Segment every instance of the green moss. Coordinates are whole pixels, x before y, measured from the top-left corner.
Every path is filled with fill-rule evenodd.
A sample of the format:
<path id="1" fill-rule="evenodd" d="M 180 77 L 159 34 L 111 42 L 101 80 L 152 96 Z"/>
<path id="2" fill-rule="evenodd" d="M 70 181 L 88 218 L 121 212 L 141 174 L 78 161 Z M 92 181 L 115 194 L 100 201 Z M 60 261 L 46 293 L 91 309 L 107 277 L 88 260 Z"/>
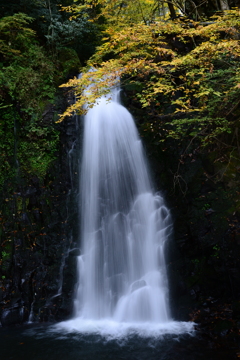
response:
<path id="1" fill-rule="evenodd" d="M 29 131 L 26 135 L 25 139 L 19 143 L 19 161 L 21 165 L 21 169 L 24 174 L 34 174 L 40 178 L 44 178 L 50 165 L 56 158 L 56 154 L 58 146 L 59 136 L 59 132 L 52 126 L 46 127 L 42 127 L 35 125 L 35 127 L 31 127 L 28 129 Z"/>
<path id="2" fill-rule="evenodd" d="M 75 72 L 79 72 L 80 68 L 81 68 L 81 64 L 77 54 L 75 50 L 70 48 L 62 47 L 64 48 L 59 49 L 58 52 L 58 61 L 62 70 L 61 73 L 62 73 L 62 77 L 65 78 L 70 73 Z"/>
<path id="3" fill-rule="evenodd" d="M 5 109 L 0 109 L 0 167 L 0 187 L 3 186 L 6 177 L 9 181 L 15 175 L 14 166 L 14 119 L 16 115 L 12 107 L 9 107 Z"/>
<path id="4" fill-rule="evenodd" d="M 39 114 L 39 119 L 36 118 L 26 124 L 24 119 L 20 118 L 14 107 L 0 110 L 0 150 L 1 157 L 0 166 L 0 187 L 3 187 L 5 182 L 9 182 L 20 175 L 24 177 L 33 174 L 41 179 L 43 179 L 46 174 L 49 167 L 56 158 L 56 153 L 58 149 L 59 137 L 59 132 L 55 124 L 43 124 Z"/>
<path id="5" fill-rule="evenodd" d="M 10 264 L 10 262 L 12 254 L 12 244 L 10 239 L 4 243 L 4 248 L 2 248 L 1 255 L 0 259 L 1 269 L 3 273 L 7 273 L 5 272 L 8 271 Z"/>

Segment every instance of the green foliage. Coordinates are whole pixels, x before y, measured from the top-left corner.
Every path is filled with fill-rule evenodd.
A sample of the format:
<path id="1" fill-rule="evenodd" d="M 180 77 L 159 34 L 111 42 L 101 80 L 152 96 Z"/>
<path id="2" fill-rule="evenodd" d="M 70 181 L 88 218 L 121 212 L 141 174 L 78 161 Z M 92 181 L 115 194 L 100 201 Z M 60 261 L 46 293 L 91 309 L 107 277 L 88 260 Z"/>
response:
<path id="1" fill-rule="evenodd" d="M 70 20 L 70 19 L 63 21 L 60 19 L 53 19 L 51 24 L 49 27 L 49 33 L 46 37 L 48 42 L 51 46 L 53 45 L 57 48 L 65 47 L 70 46 L 74 48 L 77 47 L 77 43 L 80 43 L 84 41 L 84 37 L 88 36 L 89 33 L 93 32 L 93 25 L 88 21 L 86 17 L 83 16 L 78 18 Z"/>
<path id="2" fill-rule="evenodd" d="M 210 205 L 207 203 L 206 202 L 202 208 L 202 210 L 206 211 L 206 210 L 210 209 Z"/>
<path id="3" fill-rule="evenodd" d="M 23 119 L 19 115 L 14 107 L 0 110 L 0 151 L 1 155 L 0 168 L 0 188 L 3 188 L 5 181 L 9 182 L 16 177 L 15 161 L 17 160 L 20 173 L 21 176 L 26 178 L 32 174 L 39 177 L 39 179 L 43 179 L 49 167 L 55 159 L 59 141 L 59 132 L 54 124 L 47 124 L 38 119 L 33 117 L 28 123 Z M 16 133 L 16 125 L 18 129 Z"/>
<path id="4" fill-rule="evenodd" d="M 1 157 L 0 168 L 1 172 L 0 177 L 0 188 L 7 181 L 16 178 L 16 162 L 18 162 L 23 177 L 33 174 L 42 179 L 45 175 L 49 166 L 55 158 L 58 140 L 58 133 L 52 124 L 45 124 L 42 120 L 42 114 L 49 103 L 53 102 L 56 90 L 56 81 L 57 77 L 56 66 L 53 62 L 46 54 L 45 50 L 39 46 L 36 40 L 35 33 L 29 26 L 33 19 L 22 13 L 20 13 L 0 19 L 0 54 L 2 61 L 0 65 L 0 83 L 1 87 L 0 96 L 1 105 L 0 112 L 0 143 Z"/>
<path id="5" fill-rule="evenodd" d="M 24 111 L 28 114 L 32 114 L 37 111 L 39 111 L 39 101 L 43 100 L 48 101 L 52 101 L 54 97 L 55 89 L 53 82 L 53 68 L 52 64 L 45 61 L 41 64 L 41 59 L 36 57 L 36 62 L 31 65 L 28 63 L 30 65 L 21 66 L 18 61 L 12 63 L 7 67 L 3 68 L 0 74 L 0 83 L 6 90 L 13 100 L 14 99 L 20 102 L 22 111 Z"/>
<path id="6" fill-rule="evenodd" d="M 1 248 L 2 249 L 0 253 L 0 266 L 1 272 L 6 273 L 6 272 L 8 269 L 10 264 L 12 252 L 12 244 L 11 239 L 7 239 L 9 240 L 5 242 Z M 2 275 L 2 279 L 6 278 L 4 277 L 6 276 Z"/>
<path id="7" fill-rule="evenodd" d="M 14 175 L 13 156 L 14 158 L 14 112 L 12 107 L 6 109 L 0 109 L 0 155 L 1 153 L 0 162 L 0 189 L 6 179 L 11 179 Z"/>
<path id="8" fill-rule="evenodd" d="M 219 258 L 220 254 L 220 246 L 219 245 L 215 245 L 214 247 L 213 245 L 213 249 L 214 253 L 213 251 L 213 257 L 218 258 Z"/>
<path id="9" fill-rule="evenodd" d="M 0 65 L 0 83 L 2 90 L 0 93 L 0 98 L 3 102 L 9 96 L 13 99 L 21 104 L 21 108 L 29 114 L 39 110 L 38 105 L 39 100 L 44 99 L 48 101 L 53 99 L 55 90 L 54 77 L 55 70 L 54 65 L 48 58 L 41 47 L 37 44 L 34 35 L 34 31 L 27 27 L 32 19 L 24 14 L 16 14 L 13 16 L 0 19 L 0 42 L 1 40 L 0 54 L 2 54 L 3 61 Z"/>
<path id="10" fill-rule="evenodd" d="M 17 57 L 17 56 L 21 56 L 22 52 L 27 51 L 29 46 L 31 46 L 34 39 L 35 32 L 29 28 L 29 24 L 33 19 L 22 13 L 19 13 L 12 16 L 4 17 L 0 19 L 0 53 L 2 56 L 3 62 L 8 61 Z"/>
<path id="11" fill-rule="evenodd" d="M 61 72 L 61 78 L 68 77 L 71 73 L 75 72 L 81 68 L 81 64 L 78 56 L 75 50 L 70 48 L 64 47 L 60 48 L 62 49 L 58 49 L 58 55 L 59 69 Z"/>
<path id="12" fill-rule="evenodd" d="M 3 270 L 6 270 L 8 265 L 8 263 L 10 259 L 10 253 L 5 251 L 2 251 L 1 260 L 1 265 Z"/>
<path id="13" fill-rule="evenodd" d="M 29 125 L 26 126 L 24 130 L 26 131 L 25 136 L 22 140 L 19 145 L 18 154 L 18 159 L 21 165 L 21 169 L 24 174 L 34 174 L 41 179 L 43 179 L 47 172 L 51 163 L 56 159 L 56 153 L 58 148 L 59 134 L 54 125 L 47 125 L 42 124 L 42 126 L 37 122 L 32 121 Z"/>

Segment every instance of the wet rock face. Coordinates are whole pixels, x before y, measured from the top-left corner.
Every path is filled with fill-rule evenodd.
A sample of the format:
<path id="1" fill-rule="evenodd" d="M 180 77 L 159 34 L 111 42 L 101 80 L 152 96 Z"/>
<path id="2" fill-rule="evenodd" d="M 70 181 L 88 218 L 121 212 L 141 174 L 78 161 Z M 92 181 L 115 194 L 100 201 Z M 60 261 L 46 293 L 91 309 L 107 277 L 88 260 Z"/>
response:
<path id="1" fill-rule="evenodd" d="M 159 186 L 159 191 L 165 190 L 164 194 L 171 211 L 174 224 L 174 236 L 167 246 L 168 259 L 167 263 L 170 287 L 170 301 L 174 318 L 186 320 L 192 318 L 191 313 L 195 314 L 198 310 L 206 316 L 208 310 L 213 308 L 220 313 L 225 303 L 231 308 L 233 304 L 240 305 L 240 222 L 239 201 L 240 176 L 237 166 L 233 161 L 228 159 L 228 166 L 224 163 L 218 162 L 219 153 L 191 151 L 188 155 L 181 156 L 187 145 L 177 148 L 174 142 L 169 142 L 168 147 L 163 147 L 146 142 L 146 147 L 150 156 L 150 163 L 155 175 L 155 181 Z M 237 321 L 237 314 L 233 312 L 232 320 Z M 206 307 L 205 303 L 211 299 L 211 306 Z"/>
<path id="2" fill-rule="evenodd" d="M 239 196 L 240 188 L 239 154 L 234 153 L 234 158 L 226 151 L 226 162 L 220 157 L 218 152 L 190 150 L 189 153 L 185 153 L 188 143 L 176 146 L 176 143 L 169 141 L 167 145 L 154 144 L 150 135 L 148 139 L 145 135 L 145 144 L 156 183 L 163 194 L 171 211 L 173 221 L 174 233 L 172 239 L 166 244 L 168 278 L 170 287 L 169 296 L 172 317 L 177 320 L 192 321 L 198 324 L 197 329 L 214 347 L 222 347 L 225 341 L 226 348 L 234 348 L 240 344 L 240 218 Z"/>
<path id="3" fill-rule="evenodd" d="M 72 118 L 65 121 L 60 127 L 60 140 L 57 158 L 52 164 L 45 179 L 41 181 L 34 175 L 27 179 L 19 178 L 13 194 L 6 188 L 3 199 L 2 226 L 2 256 L 0 278 L 0 320 L 2 326 L 18 324 L 28 321 L 57 321 L 65 319 L 72 315 L 73 307 L 73 298 L 77 279 L 76 270 L 76 259 L 79 254 L 78 233 L 78 190 L 80 146 L 79 134 L 81 131 L 78 118 Z"/>
<path id="4" fill-rule="evenodd" d="M 18 324 L 21 324 L 27 321 L 28 321 L 29 313 L 28 309 L 20 304 L 13 307 L 7 308 L 2 311 L 1 318 L 1 324 L 2 326 L 6 326 Z"/>

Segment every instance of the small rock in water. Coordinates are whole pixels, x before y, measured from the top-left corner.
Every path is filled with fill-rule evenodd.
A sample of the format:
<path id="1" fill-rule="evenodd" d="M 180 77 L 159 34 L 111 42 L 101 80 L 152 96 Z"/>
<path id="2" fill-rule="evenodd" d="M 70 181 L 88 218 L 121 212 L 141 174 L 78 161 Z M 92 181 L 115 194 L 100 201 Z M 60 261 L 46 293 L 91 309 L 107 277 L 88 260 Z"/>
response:
<path id="1" fill-rule="evenodd" d="M 139 280 L 133 283 L 131 287 L 131 293 L 138 289 L 143 287 L 147 285 L 145 280 L 141 279 L 142 280 Z"/>

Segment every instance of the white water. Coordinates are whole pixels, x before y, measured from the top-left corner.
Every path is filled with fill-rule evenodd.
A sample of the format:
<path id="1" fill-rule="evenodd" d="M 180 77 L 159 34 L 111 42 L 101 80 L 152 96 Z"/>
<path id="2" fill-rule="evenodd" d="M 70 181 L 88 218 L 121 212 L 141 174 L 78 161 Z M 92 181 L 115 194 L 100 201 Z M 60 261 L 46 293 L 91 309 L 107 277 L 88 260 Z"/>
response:
<path id="1" fill-rule="evenodd" d="M 58 327 L 88 333 L 108 334 L 113 337 L 124 336 L 134 331 L 141 335 L 152 336 L 157 334 L 190 332 L 194 326 L 190 323 L 176 322 L 172 321 L 168 304 L 168 285 L 164 255 L 165 244 L 171 231 L 171 220 L 169 211 L 164 204 L 163 197 L 152 193 L 152 186 L 141 143 L 132 116 L 118 101 L 118 89 L 112 91 L 112 100 L 102 97 L 85 117 L 81 184 L 80 192 L 82 197 L 81 214 L 81 245 L 82 255 L 78 258 L 79 278 L 77 296 L 75 302 L 75 316 L 73 320 L 59 324 Z"/>

